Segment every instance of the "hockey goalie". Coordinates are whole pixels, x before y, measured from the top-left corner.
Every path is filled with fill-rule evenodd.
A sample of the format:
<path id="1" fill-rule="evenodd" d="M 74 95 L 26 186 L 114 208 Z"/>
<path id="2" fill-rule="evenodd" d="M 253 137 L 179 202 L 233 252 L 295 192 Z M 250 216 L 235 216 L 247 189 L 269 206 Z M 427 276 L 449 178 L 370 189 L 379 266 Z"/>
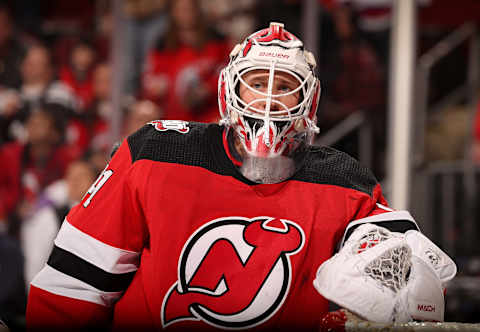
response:
<path id="1" fill-rule="evenodd" d="M 282 23 L 272 22 L 268 27 L 252 34 L 232 49 L 228 65 L 220 71 L 218 89 L 220 122 L 208 124 L 171 120 L 153 120 L 124 140 L 99 178 L 94 182 L 81 202 L 71 210 L 64 220 L 47 263 L 31 283 L 26 317 L 28 329 L 143 331 L 196 331 L 227 330 L 316 332 L 326 322 L 320 318 L 329 311 L 329 300 L 366 320 L 377 322 L 404 322 L 412 320 L 442 321 L 444 314 L 443 287 L 457 273 L 453 261 L 421 233 L 410 213 L 389 209 L 380 185 L 371 172 L 348 155 L 329 147 L 320 147 L 312 144 L 318 131 L 316 114 L 321 90 L 314 55 L 305 49 L 302 41 L 285 29 Z"/>

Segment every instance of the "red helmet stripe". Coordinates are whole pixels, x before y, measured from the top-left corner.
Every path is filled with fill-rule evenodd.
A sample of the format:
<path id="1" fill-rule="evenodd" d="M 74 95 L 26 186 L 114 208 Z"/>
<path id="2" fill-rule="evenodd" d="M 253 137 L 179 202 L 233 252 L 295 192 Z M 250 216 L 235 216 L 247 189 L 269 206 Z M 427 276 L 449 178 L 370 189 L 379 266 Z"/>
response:
<path id="1" fill-rule="evenodd" d="M 223 117 L 226 113 L 226 107 L 227 109 L 226 101 L 225 82 L 225 80 L 222 73 L 220 88 L 220 94 L 219 98 L 220 102 L 220 111 Z"/>
<path id="2" fill-rule="evenodd" d="M 282 26 L 274 25 L 270 27 L 262 30 L 253 35 L 249 40 L 250 44 L 252 39 L 259 43 L 266 42 L 270 42 L 274 40 L 284 41 L 285 42 L 299 39 L 289 32 L 284 30 Z"/>
<path id="3" fill-rule="evenodd" d="M 248 53 L 252 46 L 252 42 L 251 39 L 248 39 L 248 41 L 244 49 L 243 50 L 243 56 L 245 57 Z"/>

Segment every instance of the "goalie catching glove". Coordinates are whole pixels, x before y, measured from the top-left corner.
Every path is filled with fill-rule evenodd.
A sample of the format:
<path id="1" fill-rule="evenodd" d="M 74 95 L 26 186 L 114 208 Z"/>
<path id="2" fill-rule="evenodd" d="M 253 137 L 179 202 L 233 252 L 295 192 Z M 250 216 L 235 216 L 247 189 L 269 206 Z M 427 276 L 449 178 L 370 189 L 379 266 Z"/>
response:
<path id="1" fill-rule="evenodd" d="M 367 222 L 356 229 L 338 253 L 321 265 L 318 270 L 314 285 L 318 292 L 329 300 L 367 320 L 382 323 L 398 322 L 403 323 L 413 320 L 444 321 L 444 284 L 456 275 L 456 267 L 453 261 L 427 238 L 416 230 L 409 230 L 405 234 L 392 232 L 384 228 Z"/>

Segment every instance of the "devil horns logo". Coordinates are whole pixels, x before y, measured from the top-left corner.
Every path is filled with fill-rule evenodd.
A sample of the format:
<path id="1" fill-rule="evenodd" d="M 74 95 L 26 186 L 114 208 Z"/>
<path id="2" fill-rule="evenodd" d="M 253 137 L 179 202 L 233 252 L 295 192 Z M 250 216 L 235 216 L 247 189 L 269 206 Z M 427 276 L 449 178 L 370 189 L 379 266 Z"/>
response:
<path id="1" fill-rule="evenodd" d="M 165 296 L 162 307 L 162 323 L 164 327 L 182 320 L 201 320 L 213 326 L 224 328 L 243 328 L 255 326 L 269 319 L 282 305 L 290 288 L 291 274 L 290 256 L 299 252 L 303 246 L 305 237 L 302 229 L 291 221 L 266 217 L 250 219 L 239 217 L 217 219 L 203 226 L 192 235 L 183 248 L 179 261 L 178 272 L 178 281 L 174 283 Z"/>

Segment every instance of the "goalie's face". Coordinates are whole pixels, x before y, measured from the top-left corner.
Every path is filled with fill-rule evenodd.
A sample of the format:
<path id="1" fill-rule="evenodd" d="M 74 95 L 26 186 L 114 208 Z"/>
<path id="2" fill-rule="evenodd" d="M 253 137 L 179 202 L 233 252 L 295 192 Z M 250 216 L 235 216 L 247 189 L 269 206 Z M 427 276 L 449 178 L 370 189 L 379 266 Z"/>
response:
<path id="1" fill-rule="evenodd" d="M 270 75 L 267 70 L 253 70 L 243 75 L 243 81 L 239 88 L 240 99 L 250 106 L 248 110 L 261 116 L 268 112 L 278 112 L 280 116 L 288 114 L 286 110 L 282 112 L 282 108 L 291 109 L 298 105 L 300 98 L 300 93 L 298 89 L 300 82 L 292 75 L 285 72 L 277 72 L 273 77 L 273 82 L 269 86 Z"/>
<path id="2" fill-rule="evenodd" d="M 286 72 L 278 71 L 273 72 L 265 69 L 255 69 L 246 72 L 239 80 L 236 91 L 243 107 L 240 112 L 233 111 L 235 121 L 231 133 L 235 148 L 242 160 L 241 172 L 248 178 L 256 182 L 265 183 L 280 182 L 290 177 L 299 165 L 299 154 L 303 154 L 306 143 L 306 131 L 303 125 L 299 127 L 298 123 L 303 124 L 303 120 L 292 118 L 292 110 L 298 109 L 302 99 L 302 95 L 300 91 L 301 83 L 300 79 Z"/>
<path id="3" fill-rule="evenodd" d="M 305 128 L 303 120 L 294 117 L 292 113 L 299 108 L 302 99 L 301 86 L 301 79 L 287 72 L 279 70 L 275 71 L 264 69 L 245 70 L 238 81 L 235 93 L 238 97 L 240 108 L 232 110 L 233 124 L 237 138 L 242 143 L 239 152 L 244 156 L 267 158 L 289 155 L 298 145 L 299 141 L 305 140 Z"/>

